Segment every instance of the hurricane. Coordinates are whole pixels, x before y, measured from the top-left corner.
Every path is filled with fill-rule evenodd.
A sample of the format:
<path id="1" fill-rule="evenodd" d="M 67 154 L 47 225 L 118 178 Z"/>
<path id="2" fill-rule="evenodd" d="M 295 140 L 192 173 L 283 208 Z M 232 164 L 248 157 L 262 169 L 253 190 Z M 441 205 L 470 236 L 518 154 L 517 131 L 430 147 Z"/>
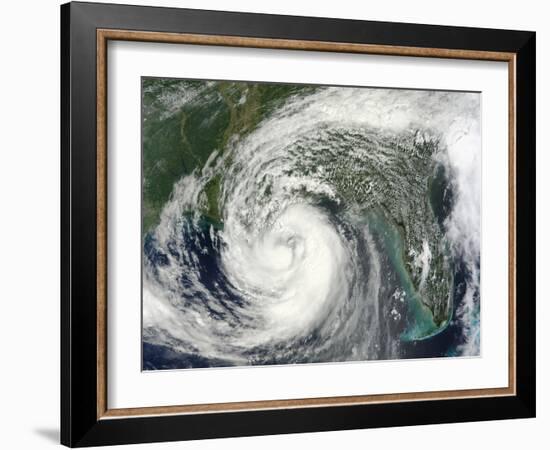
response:
<path id="1" fill-rule="evenodd" d="M 480 202 L 481 154 L 479 93 L 356 87 L 317 86 L 143 78 L 143 248 L 142 275 L 143 369 L 150 370 L 280 364 L 297 364 L 479 355 Z"/>

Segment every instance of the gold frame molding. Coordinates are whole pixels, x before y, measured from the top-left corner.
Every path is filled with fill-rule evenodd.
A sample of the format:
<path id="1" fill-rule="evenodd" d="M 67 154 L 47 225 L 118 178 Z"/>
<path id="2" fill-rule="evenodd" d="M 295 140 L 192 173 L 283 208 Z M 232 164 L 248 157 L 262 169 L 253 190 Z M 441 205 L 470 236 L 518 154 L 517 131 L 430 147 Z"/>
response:
<path id="1" fill-rule="evenodd" d="M 336 406 L 382 403 L 506 396 L 516 395 L 516 222 L 516 71 L 516 53 L 395 46 L 277 39 L 252 38 L 231 36 L 169 33 L 107 29 L 97 29 L 97 232 L 97 420 L 113 419 L 125 417 L 228 412 L 257 410 Z M 509 93 L 508 197 L 509 218 L 508 225 L 509 268 L 508 305 L 509 310 L 508 369 L 508 386 L 501 388 L 415 392 L 407 393 L 254 401 L 190 405 L 156 406 L 132 408 L 108 409 L 107 400 L 107 171 L 107 43 L 111 40 L 150 42 L 297 50 L 388 55 L 395 56 L 424 57 L 508 62 Z"/>

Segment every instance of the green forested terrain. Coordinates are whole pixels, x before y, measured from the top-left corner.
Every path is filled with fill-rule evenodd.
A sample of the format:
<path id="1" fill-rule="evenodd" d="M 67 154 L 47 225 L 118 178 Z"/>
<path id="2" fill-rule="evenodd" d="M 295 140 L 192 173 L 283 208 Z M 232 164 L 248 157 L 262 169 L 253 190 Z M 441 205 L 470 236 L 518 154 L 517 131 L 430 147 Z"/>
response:
<path id="1" fill-rule="evenodd" d="M 142 78 L 142 84 L 143 200 L 143 232 L 146 233 L 158 223 L 160 211 L 172 192 L 173 185 L 184 175 L 192 173 L 196 169 L 200 170 L 215 150 L 222 154 L 231 136 L 244 136 L 256 127 L 273 109 L 279 107 L 290 95 L 314 91 L 314 87 L 281 84 L 230 82 L 208 82 L 193 80 Z M 215 222 L 220 222 L 218 200 L 221 178 L 217 176 L 210 180 L 206 188 L 208 204 L 204 214 Z"/>

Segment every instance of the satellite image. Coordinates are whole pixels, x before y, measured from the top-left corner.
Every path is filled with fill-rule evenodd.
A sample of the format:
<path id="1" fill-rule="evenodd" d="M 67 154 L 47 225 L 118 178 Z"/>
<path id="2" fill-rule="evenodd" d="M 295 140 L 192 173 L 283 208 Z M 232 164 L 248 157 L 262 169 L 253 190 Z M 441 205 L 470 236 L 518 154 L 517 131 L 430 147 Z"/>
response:
<path id="1" fill-rule="evenodd" d="M 480 93 L 142 77 L 142 369 L 147 371 L 236 366 L 271 365 L 472 356 L 480 355 L 481 98 Z"/>

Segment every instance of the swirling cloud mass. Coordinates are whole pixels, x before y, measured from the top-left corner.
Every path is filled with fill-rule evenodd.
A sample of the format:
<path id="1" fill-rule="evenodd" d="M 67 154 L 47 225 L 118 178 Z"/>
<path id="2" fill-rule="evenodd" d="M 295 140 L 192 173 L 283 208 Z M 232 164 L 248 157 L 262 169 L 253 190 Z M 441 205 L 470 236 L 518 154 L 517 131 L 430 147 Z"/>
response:
<path id="1" fill-rule="evenodd" d="M 475 93 L 291 85 L 143 78 L 143 369 L 150 370 L 222 366 L 352 361 L 470 355 L 479 355 L 480 201 L 481 162 L 480 95 Z"/>

